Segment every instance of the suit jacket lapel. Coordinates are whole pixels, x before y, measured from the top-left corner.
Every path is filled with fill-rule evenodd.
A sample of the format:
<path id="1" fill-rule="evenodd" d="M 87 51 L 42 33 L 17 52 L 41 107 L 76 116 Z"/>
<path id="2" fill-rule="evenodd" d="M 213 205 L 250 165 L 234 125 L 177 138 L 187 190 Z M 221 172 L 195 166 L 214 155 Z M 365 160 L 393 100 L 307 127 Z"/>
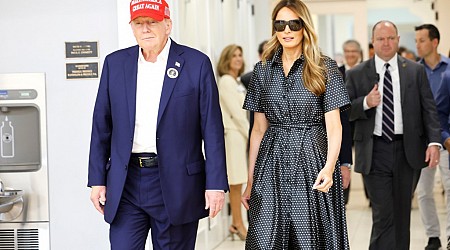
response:
<path id="1" fill-rule="evenodd" d="M 371 59 L 369 59 L 368 64 L 367 62 L 366 66 L 368 69 L 366 70 L 368 79 L 369 79 L 369 87 L 368 91 L 370 92 L 374 85 L 379 83 L 380 76 L 377 74 L 375 64 L 375 59 L 373 58 Z"/>
<path id="2" fill-rule="evenodd" d="M 182 52 L 178 44 L 176 44 L 172 39 L 167 63 L 161 95 L 158 113 L 157 123 L 157 127 L 158 127 L 161 119 L 167 106 L 169 100 L 172 94 L 173 90 L 176 85 L 178 80 L 180 77 L 182 69 L 184 65 L 184 59 L 180 55 Z"/>
<path id="3" fill-rule="evenodd" d="M 126 96 L 129 114 L 129 118 L 130 126 L 132 134 L 134 133 L 135 122 L 136 108 L 136 100 L 137 78 L 137 67 L 139 52 L 139 46 L 133 46 L 128 51 L 129 55 L 124 61 L 124 68 Z"/>
<path id="4" fill-rule="evenodd" d="M 403 100 L 405 100 L 405 96 L 407 87 L 406 85 L 408 81 L 407 66 L 405 59 L 399 56 L 398 57 L 398 63 L 399 77 L 401 96 L 401 102 L 402 106 L 404 105 Z"/>

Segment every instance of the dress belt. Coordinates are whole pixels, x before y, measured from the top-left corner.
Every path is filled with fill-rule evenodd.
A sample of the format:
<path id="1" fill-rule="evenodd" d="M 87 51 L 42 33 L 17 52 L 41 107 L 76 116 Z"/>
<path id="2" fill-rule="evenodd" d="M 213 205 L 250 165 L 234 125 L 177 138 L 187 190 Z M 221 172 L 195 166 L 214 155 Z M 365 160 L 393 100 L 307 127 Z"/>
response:
<path id="1" fill-rule="evenodd" d="M 305 123 L 291 124 L 285 123 L 287 124 L 281 123 L 270 123 L 269 127 L 282 128 L 291 128 L 306 129 L 310 129 L 314 126 L 318 126 L 323 124 L 320 123 Z"/>
<path id="2" fill-rule="evenodd" d="M 131 165 L 140 166 L 138 167 L 144 168 L 148 168 L 157 167 L 158 165 L 158 157 L 156 153 L 132 153 L 130 159 L 130 161 Z"/>

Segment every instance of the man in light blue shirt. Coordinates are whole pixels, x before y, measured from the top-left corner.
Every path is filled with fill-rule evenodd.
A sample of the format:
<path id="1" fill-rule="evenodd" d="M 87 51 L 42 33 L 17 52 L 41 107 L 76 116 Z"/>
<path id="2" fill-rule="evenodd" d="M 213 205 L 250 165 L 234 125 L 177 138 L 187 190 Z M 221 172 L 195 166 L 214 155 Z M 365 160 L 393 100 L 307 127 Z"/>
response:
<path id="1" fill-rule="evenodd" d="M 440 40 L 440 35 L 438 30 L 433 24 L 423 24 L 415 28 L 416 34 L 416 46 L 419 57 L 422 59 L 418 62 L 424 65 L 433 95 L 436 100 L 438 90 L 440 86 L 443 74 L 449 67 L 450 60 L 436 51 Z M 428 244 L 424 250 L 437 250 L 441 245 L 440 238 L 440 227 L 435 203 L 433 189 L 437 167 L 427 167 L 422 170 L 417 187 L 417 195 L 419 208 L 426 233 L 429 238 Z M 450 200 L 450 175 L 448 153 L 446 150 L 441 150 L 439 168 L 443 186 L 448 200 Z M 448 241 L 450 234 L 450 203 L 447 203 L 447 221 L 446 234 L 448 243 L 447 250 L 450 246 L 450 241 Z"/>

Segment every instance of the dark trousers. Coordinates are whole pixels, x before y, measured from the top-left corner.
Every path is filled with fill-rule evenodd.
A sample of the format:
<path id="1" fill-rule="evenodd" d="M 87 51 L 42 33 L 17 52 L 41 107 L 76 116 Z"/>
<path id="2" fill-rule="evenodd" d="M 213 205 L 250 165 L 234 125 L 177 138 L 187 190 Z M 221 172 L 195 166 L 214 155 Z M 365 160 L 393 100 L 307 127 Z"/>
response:
<path id="1" fill-rule="evenodd" d="M 152 239 L 153 249 L 194 249 L 197 233 L 198 221 L 186 224 L 174 226 L 169 221 L 168 215 L 166 211 L 162 195 L 158 167 L 148 168 L 144 168 L 134 165 L 130 162 L 126 183 L 116 217 L 110 226 L 110 241 L 112 250 L 144 250 L 147 237 L 150 230 Z"/>
<path id="2" fill-rule="evenodd" d="M 343 193 L 344 195 L 344 201 L 345 205 L 347 205 L 349 201 L 349 197 L 350 185 L 351 184 L 350 182 L 347 189 L 344 189 Z"/>
<path id="3" fill-rule="evenodd" d="M 410 241 L 410 228 L 411 200 L 414 170 L 408 164 L 404 153 L 403 140 L 397 140 L 390 143 L 378 138 L 374 140 L 373 153 L 371 170 L 369 174 L 363 176 L 372 206 L 372 215 L 373 223 L 369 249 L 372 250 L 405 250 L 409 249 Z"/>

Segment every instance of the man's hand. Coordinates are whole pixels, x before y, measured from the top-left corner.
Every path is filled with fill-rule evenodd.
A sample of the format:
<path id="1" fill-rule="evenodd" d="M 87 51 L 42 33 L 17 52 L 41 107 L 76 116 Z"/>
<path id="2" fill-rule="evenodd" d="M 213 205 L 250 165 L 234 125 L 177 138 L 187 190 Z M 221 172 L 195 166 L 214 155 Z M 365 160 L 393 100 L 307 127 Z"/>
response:
<path id="1" fill-rule="evenodd" d="M 426 155 L 425 162 L 428 162 L 428 167 L 432 168 L 436 167 L 439 163 L 440 156 L 439 147 L 435 145 L 432 145 L 428 147 L 426 151 Z"/>
<path id="2" fill-rule="evenodd" d="M 96 209 L 102 214 L 104 214 L 104 205 L 106 201 L 106 187 L 104 186 L 92 186 L 91 194 L 90 198 Z"/>
<path id="3" fill-rule="evenodd" d="M 205 193 L 205 198 L 206 202 L 205 209 L 209 208 L 210 212 L 208 217 L 213 218 L 222 210 L 224 204 L 225 196 L 224 192 L 218 191 L 211 191 L 207 190 Z"/>
<path id="4" fill-rule="evenodd" d="M 349 185 L 351 178 L 351 172 L 348 166 L 342 166 L 340 167 L 341 171 L 342 178 L 343 184 L 343 189 L 347 189 Z"/>
<path id="5" fill-rule="evenodd" d="M 450 153 L 450 138 L 447 138 L 444 143 L 444 147 L 446 148 L 449 153 Z"/>
<path id="6" fill-rule="evenodd" d="M 373 88 L 368 94 L 366 97 L 366 101 L 368 106 L 371 108 L 375 107 L 379 105 L 381 101 L 381 95 L 379 91 L 378 90 L 378 84 L 375 84 Z"/>

